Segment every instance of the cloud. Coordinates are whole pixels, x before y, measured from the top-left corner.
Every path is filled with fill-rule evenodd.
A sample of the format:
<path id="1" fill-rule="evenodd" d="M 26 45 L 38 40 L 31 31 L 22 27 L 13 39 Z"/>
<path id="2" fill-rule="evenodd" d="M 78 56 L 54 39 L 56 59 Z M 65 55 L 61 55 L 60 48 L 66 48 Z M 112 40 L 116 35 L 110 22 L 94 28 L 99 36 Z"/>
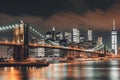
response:
<path id="1" fill-rule="evenodd" d="M 35 15 L 33 16 L 39 15 L 43 17 L 48 17 L 58 12 L 70 12 L 70 11 L 74 12 L 78 14 L 82 14 L 86 13 L 87 10 L 94 11 L 97 9 L 99 9 L 105 11 L 109 9 L 110 7 L 111 9 L 111 6 L 117 3 L 120 3 L 120 1 L 118 0 L 9 0 L 11 1 L 5 0 L 1 0 L 0 3 L 0 12 L 3 12 L 7 14 L 18 15 L 24 14 Z"/>
<path id="2" fill-rule="evenodd" d="M 112 20 L 115 19 L 116 21 L 116 26 L 119 30 L 120 22 L 119 24 L 120 20 L 120 15 L 119 17 L 120 11 L 120 6 L 116 4 L 114 5 L 109 9 L 106 11 L 102 11 L 104 10 L 97 9 L 94 11 L 88 10 L 84 15 L 80 15 L 73 12 L 67 13 L 59 13 L 50 17 L 46 22 L 45 22 L 47 26 L 51 26 L 53 25 L 60 29 L 65 30 L 73 28 L 74 27 L 81 28 L 85 27 L 84 28 L 92 27 L 90 28 L 101 30 L 112 30 Z"/>
<path id="3" fill-rule="evenodd" d="M 22 20 L 29 23 L 30 25 L 35 26 L 35 28 L 43 32 L 43 31 L 47 31 L 51 29 L 54 25 L 57 29 L 58 30 L 64 31 L 67 30 L 72 30 L 73 27 L 75 27 L 79 29 L 82 28 L 86 28 L 86 30 L 89 26 L 90 27 L 94 29 L 105 30 L 111 30 L 112 28 L 112 20 L 115 19 L 116 21 L 116 25 L 118 29 L 120 25 L 119 21 L 120 23 L 120 15 L 119 17 L 120 11 L 120 6 L 118 4 L 114 4 L 113 6 L 106 11 L 101 10 L 96 8 L 96 10 L 94 11 L 89 10 L 83 15 L 78 14 L 74 12 L 59 12 L 55 14 L 52 15 L 46 19 L 45 19 L 41 16 L 37 16 L 27 15 L 15 16 L 2 13 L 0 13 L 0 23 L 1 25 L 10 24 L 15 22 L 19 20 Z"/>

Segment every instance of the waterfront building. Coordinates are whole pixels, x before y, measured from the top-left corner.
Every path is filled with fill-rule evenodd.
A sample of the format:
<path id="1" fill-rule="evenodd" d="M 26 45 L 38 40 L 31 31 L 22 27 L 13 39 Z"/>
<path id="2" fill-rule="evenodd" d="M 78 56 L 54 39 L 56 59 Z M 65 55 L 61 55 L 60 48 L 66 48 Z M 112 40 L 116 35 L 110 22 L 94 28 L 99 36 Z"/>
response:
<path id="1" fill-rule="evenodd" d="M 45 55 L 45 48 L 31 48 L 30 51 L 30 56 L 31 56 L 44 57 Z M 44 39 L 38 40 L 37 38 L 33 37 L 31 41 L 32 44 L 39 44 L 44 45 L 45 44 L 45 40 Z"/>
<path id="2" fill-rule="evenodd" d="M 38 50 L 38 55 L 36 56 L 40 57 L 44 57 L 45 55 L 45 48 L 38 48 L 37 52 Z M 38 44 L 44 45 L 45 43 L 44 39 L 42 39 L 38 41 Z"/>
<path id="3" fill-rule="evenodd" d="M 37 56 L 38 52 L 38 48 L 30 48 L 30 57 L 33 56 Z M 33 44 L 37 44 L 38 43 L 38 39 L 34 37 L 31 39 L 31 43 Z"/>

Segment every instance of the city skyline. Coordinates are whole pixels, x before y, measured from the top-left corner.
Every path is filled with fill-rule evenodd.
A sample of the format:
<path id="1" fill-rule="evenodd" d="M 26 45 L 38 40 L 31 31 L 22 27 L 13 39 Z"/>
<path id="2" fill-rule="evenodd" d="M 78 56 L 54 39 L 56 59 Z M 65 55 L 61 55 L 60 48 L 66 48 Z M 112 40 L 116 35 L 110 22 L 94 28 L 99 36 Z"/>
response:
<path id="1" fill-rule="evenodd" d="M 108 42 L 111 42 L 111 38 L 112 24 L 112 20 L 115 19 L 116 21 L 116 28 L 118 32 L 118 47 L 120 43 L 120 21 L 119 17 L 120 9 L 119 11 L 120 5 L 119 6 L 120 2 L 119 0 L 97 0 L 93 1 L 87 0 L 68 0 L 70 1 L 64 0 L 57 0 L 59 1 L 54 0 L 48 1 L 50 0 L 40 1 L 27 1 L 22 0 L 18 1 L 14 0 L 9 1 L 5 0 L 1 0 L 0 5 L 0 26 L 4 26 L 18 22 L 20 20 L 22 20 L 29 23 L 29 24 L 33 26 L 39 31 L 43 34 L 48 31 L 54 26 L 56 29 L 56 31 L 65 32 L 65 31 L 72 32 L 72 28 L 74 28 L 74 27 L 80 30 L 81 33 L 87 36 L 87 29 L 90 28 L 93 30 L 93 40 L 97 41 L 98 36 L 99 37 L 103 37 L 103 42 L 110 47 L 111 47 L 111 44 Z M 1 35 L 2 38 L 0 39 L 5 39 L 9 36 L 10 39 L 13 37 L 8 35 L 13 33 L 10 31 L 9 30 L 7 34 L 4 34 L 4 32 L 0 32 L 0 33 L 5 35 Z"/>
<path id="2" fill-rule="evenodd" d="M 111 48 L 111 42 L 110 44 L 111 40 L 111 31 L 113 30 L 109 31 L 102 31 L 96 30 L 90 27 L 89 26 L 89 28 L 85 29 L 81 28 L 77 28 L 75 27 L 77 29 L 80 31 L 80 34 L 84 35 L 87 41 L 87 39 L 88 35 L 87 30 L 90 28 L 92 29 L 92 33 L 93 35 L 92 36 L 94 41 L 97 41 L 98 37 L 103 37 L 103 43 L 105 43 L 107 45 Z M 12 41 L 13 36 L 12 35 L 10 36 L 9 34 L 13 34 L 12 30 L 9 30 L 9 32 L 8 30 L 6 34 L 6 31 L 1 31 L 0 33 L 5 35 L 1 35 L 1 39 L 0 40 L 5 40 L 6 39 Z M 72 29 L 70 30 L 66 30 L 64 31 L 58 30 L 58 28 L 54 26 L 54 27 L 56 30 L 54 31 L 58 32 L 62 32 L 63 33 L 67 31 L 68 32 L 72 33 Z M 45 33 L 48 31 L 51 31 L 53 27 L 53 25 L 50 30 L 46 29 L 48 30 L 42 30 L 43 32 L 40 31 L 40 33 L 44 35 L 45 37 Z M 120 35 L 120 31 L 116 29 L 118 33 L 117 35 L 118 37 L 118 48 L 120 43 L 119 41 L 120 39 L 119 33 Z M 5 26 L 6 26 L 6 25 L 5 24 Z M 36 27 L 36 29 L 37 29 L 37 28 Z M 39 32 L 39 29 L 38 30 Z M 106 38 L 106 36 L 107 36 L 107 37 Z M 74 28 L 74 27 L 73 27 L 73 28 Z"/>
<path id="3" fill-rule="evenodd" d="M 92 37 L 94 42 L 96 43 L 99 37 L 102 37 L 103 43 L 106 44 L 110 49 L 112 47 L 111 42 L 112 42 L 111 37 L 112 36 L 111 33 L 113 29 L 110 31 L 101 31 L 95 30 L 91 28 L 86 29 L 82 29 L 74 28 L 70 30 L 72 31 L 66 31 L 64 32 L 57 30 L 55 27 L 56 31 L 55 29 L 56 34 L 58 32 L 60 32 L 64 34 L 66 32 L 70 32 L 72 36 L 73 40 L 72 38 L 73 42 L 74 42 L 73 38 L 74 40 L 73 36 L 74 38 L 73 31 L 75 29 L 79 30 L 79 35 L 82 35 L 84 36 L 86 42 L 88 39 L 88 31 L 89 29 L 92 30 L 92 36 L 90 37 Z M 118 40 L 117 38 L 117 46 L 120 47 L 120 41 L 119 43 L 120 38 L 119 33 L 120 35 L 120 30 L 119 32 L 116 28 L 117 34 L 118 32 L 117 36 Z M 52 32 L 52 27 L 51 30 L 47 31 L 48 32 Z M 76 32 L 76 34 L 77 34 L 77 33 Z M 79 37 L 80 37 L 81 36 L 79 36 Z"/>
<path id="4" fill-rule="evenodd" d="M 7 80 L 65 80 L 97 80 L 95 79 L 104 80 L 120 80 L 120 0 L 0 0 L 0 75 L 0 79 Z"/>

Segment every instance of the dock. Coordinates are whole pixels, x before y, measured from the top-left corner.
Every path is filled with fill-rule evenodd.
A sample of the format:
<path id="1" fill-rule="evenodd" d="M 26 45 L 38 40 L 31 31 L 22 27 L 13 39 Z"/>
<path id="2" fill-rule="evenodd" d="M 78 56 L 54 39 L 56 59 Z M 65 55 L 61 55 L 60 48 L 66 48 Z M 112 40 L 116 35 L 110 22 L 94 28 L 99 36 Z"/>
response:
<path id="1" fill-rule="evenodd" d="M 40 62 L 36 61 L 37 62 L 0 62 L 0 67 L 25 67 L 34 66 L 41 67 L 48 66 L 50 64 L 47 62 L 42 62 L 44 63 Z"/>

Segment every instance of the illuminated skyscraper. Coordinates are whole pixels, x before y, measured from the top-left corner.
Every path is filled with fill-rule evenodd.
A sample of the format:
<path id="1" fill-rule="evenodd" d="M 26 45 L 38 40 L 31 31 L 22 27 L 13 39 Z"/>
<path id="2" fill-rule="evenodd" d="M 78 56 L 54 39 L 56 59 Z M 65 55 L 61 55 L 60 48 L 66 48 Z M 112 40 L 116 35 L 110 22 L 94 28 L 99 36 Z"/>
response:
<path id="1" fill-rule="evenodd" d="M 52 34 L 52 38 L 54 42 L 56 38 L 56 36 L 55 29 L 53 25 Z"/>
<path id="2" fill-rule="evenodd" d="M 88 41 L 92 41 L 92 29 L 90 27 L 88 30 Z"/>
<path id="3" fill-rule="evenodd" d="M 85 36 L 82 34 L 80 34 L 80 43 L 83 43 L 85 40 Z"/>
<path id="4" fill-rule="evenodd" d="M 79 40 L 80 36 L 80 31 L 78 29 L 74 28 L 73 29 L 73 42 L 78 43 L 80 42 L 80 38 Z"/>
<path id="5" fill-rule="evenodd" d="M 117 54 L 117 32 L 115 28 L 115 20 L 113 20 L 113 28 L 111 34 L 111 43 L 112 51 L 113 49 L 116 56 Z"/>
<path id="6" fill-rule="evenodd" d="M 63 33 L 61 32 L 57 32 L 56 35 L 56 40 L 62 40 L 63 38 Z"/>
<path id="7" fill-rule="evenodd" d="M 45 36 L 46 40 L 52 40 L 52 33 L 53 32 L 49 31 L 45 33 Z"/>
<path id="8" fill-rule="evenodd" d="M 72 42 L 72 34 L 69 32 L 65 32 L 64 35 L 65 41 L 66 39 L 68 43 Z"/>

